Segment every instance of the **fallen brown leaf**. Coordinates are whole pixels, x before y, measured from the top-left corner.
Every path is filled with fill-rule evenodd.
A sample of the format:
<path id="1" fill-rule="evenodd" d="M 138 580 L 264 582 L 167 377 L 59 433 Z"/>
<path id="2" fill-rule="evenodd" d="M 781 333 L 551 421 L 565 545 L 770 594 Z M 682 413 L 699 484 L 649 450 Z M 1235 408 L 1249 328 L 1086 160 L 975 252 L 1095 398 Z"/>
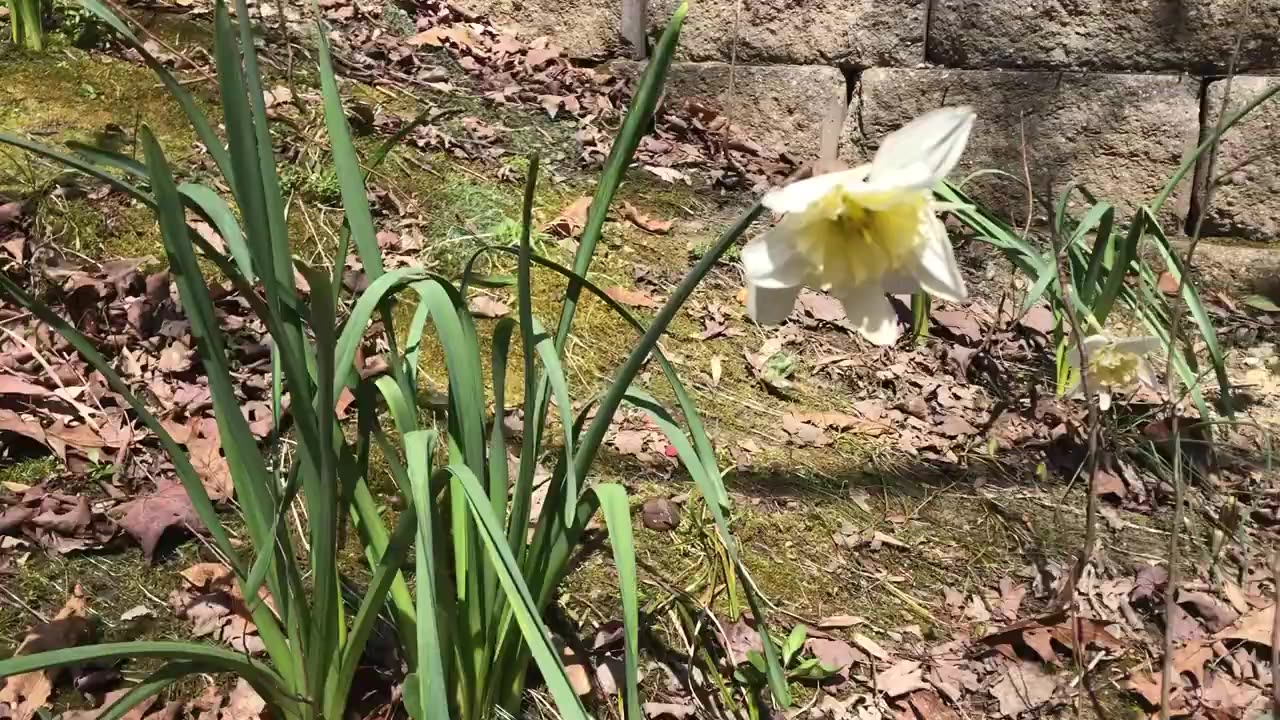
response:
<path id="1" fill-rule="evenodd" d="M 622 204 L 622 216 L 629 221 L 646 232 L 657 234 L 665 234 L 669 232 L 675 222 L 668 220 L 658 220 L 645 215 L 632 205 L 624 201 Z"/>
<path id="2" fill-rule="evenodd" d="M 877 675 L 875 680 L 877 689 L 892 699 L 928 687 L 924 680 L 921 662 L 908 660 L 901 660 L 887 670 Z"/>
<path id="3" fill-rule="evenodd" d="M 556 237 L 563 238 L 572 238 L 577 236 L 584 228 L 591 204 L 592 198 L 585 196 L 577 199 L 563 209 L 556 218 L 544 227 L 544 231 Z"/>
<path id="4" fill-rule="evenodd" d="M 94 634 L 93 626 L 87 618 L 87 608 L 81 588 L 77 584 L 63 607 L 52 621 L 35 626 L 15 651 L 15 656 L 27 655 L 79 646 L 91 642 Z M 0 706 L 8 705 L 11 720 L 31 720 L 41 708 L 45 707 L 51 697 L 54 682 L 61 668 L 19 674 L 5 679 L 0 691 Z"/>
<path id="5" fill-rule="evenodd" d="M 481 294 L 471 298 L 468 304 L 468 308 L 472 315 L 479 318 L 494 319 L 505 317 L 510 314 L 510 307 L 500 300 L 489 295 Z"/>
<path id="6" fill-rule="evenodd" d="M 661 307 L 660 303 L 645 292 L 637 290 L 633 290 L 614 286 L 616 287 L 608 287 L 604 289 L 605 294 L 619 303 L 626 306 L 653 309 Z"/>
<path id="7" fill-rule="evenodd" d="M 202 533 L 207 530 L 196 512 L 184 487 L 178 482 L 171 480 L 161 480 L 154 493 L 119 505 L 111 512 L 118 515 L 120 527 L 138 542 L 148 562 L 154 562 L 156 549 L 164 535 L 171 531 L 179 532 Z"/>
<path id="8" fill-rule="evenodd" d="M 1015 717 L 1028 710 L 1039 708 L 1051 699 L 1057 687 L 1057 680 L 1045 672 L 1039 663 L 1030 662 L 1010 663 L 1002 674 L 1001 679 L 991 687 L 990 693 L 998 701 L 1000 714 L 1005 717 Z"/>

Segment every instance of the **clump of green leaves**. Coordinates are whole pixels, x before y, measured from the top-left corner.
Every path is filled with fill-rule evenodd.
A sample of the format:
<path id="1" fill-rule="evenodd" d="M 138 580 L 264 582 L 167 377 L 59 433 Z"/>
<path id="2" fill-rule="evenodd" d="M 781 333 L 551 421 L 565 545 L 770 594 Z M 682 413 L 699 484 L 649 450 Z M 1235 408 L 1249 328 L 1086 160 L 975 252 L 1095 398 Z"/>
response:
<path id="1" fill-rule="evenodd" d="M 614 415 L 624 403 L 644 412 L 660 428 L 700 490 L 730 566 L 745 589 L 753 587 L 728 529 L 729 502 L 712 444 L 687 391 L 657 343 L 702 278 L 763 212 L 758 204 L 743 214 L 683 280 L 646 328 L 586 277 L 611 204 L 657 104 L 687 7 L 679 5 L 638 88 L 598 185 L 571 269 L 533 254 L 532 221 L 538 162 L 530 159 L 516 242 L 492 244 L 477 251 L 516 257 L 519 317 L 498 320 L 485 352 L 467 302 L 468 270 L 461 286 L 424 268 L 384 269 L 360 163 L 340 99 L 326 35 L 318 31 L 319 76 L 334 177 L 345 220 L 336 258 L 354 248 L 370 284 L 357 297 L 343 297 L 342 264 L 326 270 L 295 259 L 290 246 L 282 174 L 274 155 L 253 33 L 247 23 L 235 27 L 224 1 L 215 3 L 215 51 L 225 142 L 188 92 L 100 0 L 81 0 L 149 64 L 185 111 L 230 197 L 208 185 L 178 182 L 161 148 L 148 128 L 138 133 L 144 163 L 100 147 L 76 146 L 76 156 L 4 133 L 0 141 L 44 156 L 105 182 L 153 209 L 208 384 L 245 528 L 244 543 L 234 544 L 186 454 L 88 339 L 14 281 L 0 274 L 0 289 L 65 337 L 126 401 L 167 451 L 213 546 L 225 557 L 243 597 L 256 599 L 265 587 L 276 603 L 254 602 L 247 608 L 266 649 L 267 662 L 195 642 L 126 642 L 71 648 L 0 661 L 0 676 L 72 664 L 156 657 L 168 662 L 103 711 L 102 720 L 117 720 L 144 700 L 191 673 L 228 672 L 246 679 L 282 720 L 329 720 L 346 717 L 348 697 L 374 627 L 390 617 L 408 674 L 403 683 L 403 702 L 413 719 L 487 720 L 500 714 L 518 715 L 530 671 L 535 666 L 562 718 L 587 718 L 542 619 L 593 519 L 604 517 L 619 581 L 625 648 L 624 707 L 628 720 L 639 719 L 639 605 L 629 500 L 622 485 L 588 481 Z M 288 456 L 262 452 L 243 416 L 205 272 L 211 266 L 231 282 L 271 334 L 275 420 L 287 391 L 295 451 Z M 582 292 L 594 294 L 639 336 L 605 390 L 575 404 L 561 363 Z M 447 412 L 442 420 L 419 405 L 419 353 L 428 342 L 443 350 L 448 381 Z M 531 277 L 534 264 L 569 280 L 558 324 L 548 332 L 533 315 Z M 518 450 L 508 446 L 504 423 L 490 421 L 489 407 L 503 408 L 508 366 L 517 356 L 523 367 L 523 423 Z M 343 537 L 360 538 L 371 580 L 352 607 L 342 601 L 338 565 Z M 368 482 L 373 448 L 385 461 L 405 511 L 388 528 Z M 374 319 L 380 320 L 387 374 L 363 378 L 354 363 Z M 769 640 L 762 653 L 765 682 L 778 704 L 790 704 L 778 648 Z M 679 413 L 666 409 L 633 381 L 653 362 L 670 385 Z M 403 344 L 392 329 L 394 304 L 407 301 L 415 308 Z M 345 390 L 355 396 L 355 430 L 338 423 L 335 403 Z M 535 477 L 542 461 L 552 466 L 540 516 L 534 512 Z M 190 212 L 219 234 L 225 253 L 187 225 Z M 305 508 L 305 538 L 296 537 L 285 519 L 296 501 Z M 766 638 L 765 608 L 753 592 L 744 593 Z M 250 18 L 245 0 L 235 0 L 236 18 Z M 409 561 L 415 570 L 412 590 L 402 570 Z M 299 274 L 311 289 L 306 298 L 295 283 Z"/>
<path id="2" fill-rule="evenodd" d="M 14 44 L 24 49 L 34 51 L 42 50 L 44 46 L 44 5 L 42 0 L 8 0 L 9 18 L 11 29 L 11 36 Z"/>

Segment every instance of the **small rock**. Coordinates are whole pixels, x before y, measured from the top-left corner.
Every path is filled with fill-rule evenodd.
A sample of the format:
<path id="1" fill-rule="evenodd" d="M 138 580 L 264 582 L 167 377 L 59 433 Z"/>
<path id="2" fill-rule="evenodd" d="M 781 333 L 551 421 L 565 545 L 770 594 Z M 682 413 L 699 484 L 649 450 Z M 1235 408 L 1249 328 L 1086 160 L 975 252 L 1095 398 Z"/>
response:
<path id="1" fill-rule="evenodd" d="M 657 531 L 671 531 L 680 525 L 681 514 L 678 506 L 668 498 L 659 497 L 647 500 L 644 504 L 642 510 L 642 521 L 646 528 Z"/>

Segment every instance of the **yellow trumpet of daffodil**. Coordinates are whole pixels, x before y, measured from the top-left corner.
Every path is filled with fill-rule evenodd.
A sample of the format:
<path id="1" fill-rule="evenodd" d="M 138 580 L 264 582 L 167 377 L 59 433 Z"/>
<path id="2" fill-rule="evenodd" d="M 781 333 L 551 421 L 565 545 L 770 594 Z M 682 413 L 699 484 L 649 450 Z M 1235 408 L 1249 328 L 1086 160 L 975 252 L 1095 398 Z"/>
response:
<path id="1" fill-rule="evenodd" d="M 946 229 L 937 214 L 940 207 L 931 190 L 955 167 L 966 145 L 975 116 L 968 107 L 950 107 L 929 112 L 884 138 L 871 163 L 853 169 L 814 176 L 768 193 L 762 201 L 766 207 L 784 216 L 776 226 L 744 247 L 742 258 L 746 277 L 748 316 L 762 324 L 780 324 L 790 312 L 802 286 L 824 289 L 840 300 L 851 322 L 868 340 L 879 345 L 891 344 L 899 337 L 898 319 L 885 294 L 924 291 L 940 299 L 956 301 L 966 298 L 966 289 L 955 260 Z"/>

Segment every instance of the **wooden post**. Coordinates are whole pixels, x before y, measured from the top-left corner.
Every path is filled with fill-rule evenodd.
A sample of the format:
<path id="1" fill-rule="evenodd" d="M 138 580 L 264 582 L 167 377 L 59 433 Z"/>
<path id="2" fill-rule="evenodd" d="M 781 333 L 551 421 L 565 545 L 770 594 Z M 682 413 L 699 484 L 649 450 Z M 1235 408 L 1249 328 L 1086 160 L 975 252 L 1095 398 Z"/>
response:
<path id="1" fill-rule="evenodd" d="M 632 57 L 636 60 L 644 60 L 647 55 L 647 0 L 622 0 L 622 35 L 632 48 Z"/>

